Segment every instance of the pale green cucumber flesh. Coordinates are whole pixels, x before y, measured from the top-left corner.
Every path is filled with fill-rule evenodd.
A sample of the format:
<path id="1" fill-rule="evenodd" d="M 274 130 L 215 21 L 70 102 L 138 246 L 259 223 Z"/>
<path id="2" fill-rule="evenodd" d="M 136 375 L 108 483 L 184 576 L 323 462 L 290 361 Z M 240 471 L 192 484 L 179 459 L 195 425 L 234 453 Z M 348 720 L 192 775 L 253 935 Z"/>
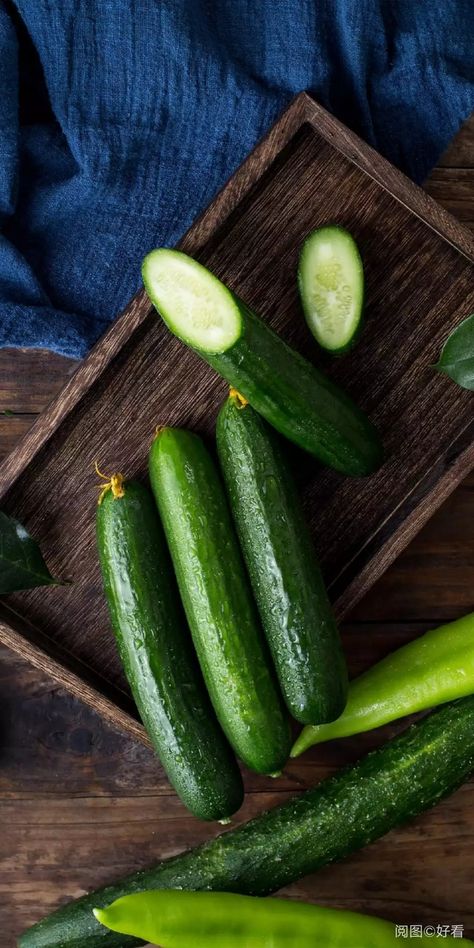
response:
<path id="1" fill-rule="evenodd" d="M 337 353 L 347 349 L 356 336 L 362 316 L 364 297 L 364 275 L 362 262 L 356 242 L 348 231 L 338 226 L 325 226 L 315 230 L 306 238 L 301 251 L 298 270 L 298 282 L 303 309 L 308 326 L 320 345 L 330 352 Z"/>
<path id="2" fill-rule="evenodd" d="M 171 331 L 190 346 L 198 350 L 213 353 L 224 351 L 234 344 L 241 332 L 241 320 L 239 310 L 231 291 L 208 270 L 192 258 L 178 251 L 159 248 L 149 253 L 143 261 L 142 272 L 145 287 L 151 300 L 162 316 Z"/>

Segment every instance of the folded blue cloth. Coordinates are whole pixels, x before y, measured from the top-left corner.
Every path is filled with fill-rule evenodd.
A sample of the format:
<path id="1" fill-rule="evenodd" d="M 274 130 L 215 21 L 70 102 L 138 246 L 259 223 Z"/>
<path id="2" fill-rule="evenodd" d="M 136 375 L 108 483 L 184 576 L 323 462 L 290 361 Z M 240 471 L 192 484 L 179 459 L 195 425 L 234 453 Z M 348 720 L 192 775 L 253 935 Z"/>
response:
<path id="1" fill-rule="evenodd" d="M 296 93 L 305 89 L 418 182 L 424 178 L 474 105 L 473 53 L 474 0 L 139 0 L 0 0 L 0 346 L 42 346 L 70 356 L 83 356 L 140 284 L 140 260 L 153 245 L 173 245 Z"/>

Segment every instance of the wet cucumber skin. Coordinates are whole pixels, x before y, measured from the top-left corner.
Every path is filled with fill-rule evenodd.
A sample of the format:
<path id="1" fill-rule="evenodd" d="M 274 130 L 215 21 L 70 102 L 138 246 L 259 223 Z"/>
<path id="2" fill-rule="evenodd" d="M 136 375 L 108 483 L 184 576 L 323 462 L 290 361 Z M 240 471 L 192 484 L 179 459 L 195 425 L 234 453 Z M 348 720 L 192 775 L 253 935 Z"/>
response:
<path id="1" fill-rule="evenodd" d="M 232 394 L 221 407 L 217 424 L 217 443 L 219 457 L 233 514 L 262 622 L 273 657 L 285 701 L 294 718 L 303 723 L 332 721 L 343 712 L 347 694 L 347 670 L 339 635 L 309 532 L 291 474 L 285 463 L 274 432 L 250 405 L 243 406 Z"/>
<path id="2" fill-rule="evenodd" d="M 241 301 L 235 297 L 242 319 L 241 337 L 226 352 L 215 354 L 199 353 L 206 361 L 249 401 L 252 406 L 282 435 L 339 472 L 354 476 L 365 476 L 376 470 L 383 462 L 383 447 L 378 433 L 367 416 L 341 388 L 290 347 L 278 336 Z"/>
<path id="3" fill-rule="evenodd" d="M 151 448 L 149 464 L 151 482 L 167 538 L 183 603 L 208 691 L 219 721 L 237 755 L 249 767 L 257 772 L 270 774 L 281 769 L 288 758 L 291 741 L 289 723 L 273 672 L 249 585 L 223 487 L 217 468 L 202 440 L 197 435 L 181 429 L 165 428 L 156 437 Z"/>
<path id="4" fill-rule="evenodd" d="M 239 808 L 243 799 L 242 779 L 235 759 L 214 715 L 193 652 L 163 532 L 152 496 L 142 484 L 130 481 L 124 484 L 124 496 L 118 499 L 108 492 L 97 510 L 97 540 L 105 591 L 120 657 L 141 718 L 171 782 L 182 800 L 197 817 L 206 820 L 226 819 Z"/>
<path id="5" fill-rule="evenodd" d="M 474 769 L 474 695 L 445 706 L 413 725 L 402 734 L 371 753 L 356 764 L 323 781 L 312 790 L 199 847 L 165 861 L 150 869 L 139 872 L 64 907 L 29 930 L 20 939 L 19 948 L 131 948 L 142 943 L 136 939 L 107 932 L 92 916 L 93 906 L 104 907 L 125 894 L 156 888 L 210 889 L 265 896 L 329 863 L 339 860 L 382 836 L 394 827 L 411 819 L 457 789 Z"/>

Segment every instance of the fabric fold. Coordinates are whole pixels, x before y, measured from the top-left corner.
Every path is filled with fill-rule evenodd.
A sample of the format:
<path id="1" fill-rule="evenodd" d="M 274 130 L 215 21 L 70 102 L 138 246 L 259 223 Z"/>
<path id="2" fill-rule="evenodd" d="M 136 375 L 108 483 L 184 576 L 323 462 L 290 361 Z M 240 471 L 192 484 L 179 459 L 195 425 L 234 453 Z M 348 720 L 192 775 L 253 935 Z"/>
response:
<path id="1" fill-rule="evenodd" d="M 474 4 L 469 0 L 306 0 L 296 4 L 283 0 L 127 0 L 60 0 L 0 0 L 0 346 L 19 345 L 44 347 L 80 358 L 140 286 L 140 260 L 153 245 L 174 245 L 297 92 L 305 89 L 417 182 L 422 181 L 474 106 L 472 51 Z"/>

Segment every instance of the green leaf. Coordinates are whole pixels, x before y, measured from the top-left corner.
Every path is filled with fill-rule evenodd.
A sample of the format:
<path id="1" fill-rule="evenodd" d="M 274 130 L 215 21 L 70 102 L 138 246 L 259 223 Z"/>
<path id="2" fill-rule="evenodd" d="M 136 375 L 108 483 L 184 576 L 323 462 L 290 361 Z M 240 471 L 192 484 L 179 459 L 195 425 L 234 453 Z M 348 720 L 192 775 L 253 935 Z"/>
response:
<path id="1" fill-rule="evenodd" d="M 455 329 L 448 338 L 442 351 L 440 359 L 435 367 L 441 372 L 445 373 L 462 387 L 469 390 L 474 390 L 474 314 L 472 314 Z"/>
<path id="2" fill-rule="evenodd" d="M 48 585 L 55 585 L 56 581 L 51 575 L 45 563 L 38 545 L 19 522 L 0 511 L 0 595 L 24 589 Z"/>

